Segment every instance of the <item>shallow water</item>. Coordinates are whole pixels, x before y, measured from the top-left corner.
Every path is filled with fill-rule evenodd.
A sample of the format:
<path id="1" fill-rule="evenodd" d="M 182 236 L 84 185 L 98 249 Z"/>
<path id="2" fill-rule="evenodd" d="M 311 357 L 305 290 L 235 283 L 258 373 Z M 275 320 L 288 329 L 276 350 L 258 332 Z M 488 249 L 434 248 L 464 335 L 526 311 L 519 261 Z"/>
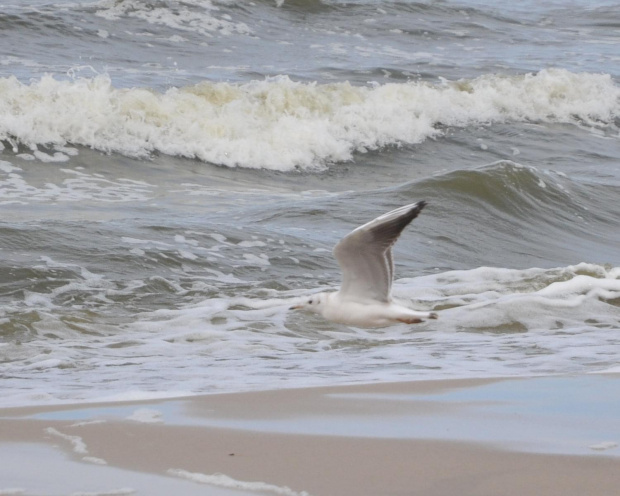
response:
<path id="1" fill-rule="evenodd" d="M 235 2 L 125 0 L 53 3 L 36 1 L 3 6 L 0 25 L 11 51 L 0 52 L 0 205 L 0 371 L 4 385 L 3 404 L 145 397 L 343 382 L 450 377 L 579 373 L 618 370 L 620 315 L 619 98 L 616 46 L 620 13 L 613 2 L 538 3 L 325 1 Z M 328 324 L 313 316 L 288 313 L 290 302 L 309 292 L 338 287 L 340 275 L 330 249 L 346 232 L 386 211 L 424 198 L 430 204 L 394 247 L 398 279 L 393 293 L 419 309 L 439 311 L 439 321 L 371 331 Z"/>
<path id="2" fill-rule="evenodd" d="M 347 389 L 330 391 L 307 389 L 301 397 L 272 396 L 268 398 L 252 397 L 247 399 L 260 407 L 241 411 L 236 400 L 225 395 L 202 398 L 199 404 L 187 398 L 136 405 L 131 403 L 81 407 L 36 413 L 28 417 L 42 421 L 75 421 L 77 426 L 93 423 L 126 421 L 171 426 L 187 425 L 224 429 L 297 435 L 395 439 L 425 439 L 480 443 L 513 451 L 570 455 L 620 456 L 618 420 L 618 382 L 616 376 L 592 375 L 577 377 L 546 377 L 503 380 L 477 384 L 448 383 L 448 389 L 429 392 L 413 391 L 404 387 L 397 391 Z"/>
<path id="3" fill-rule="evenodd" d="M 61 494 L 87 494 L 93 496 L 127 496 L 145 494 L 166 496 L 172 492 L 180 492 L 188 496 L 205 494 L 205 487 L 189 480 L 166 477 L 155 474 L 146 474 L 117 468 L 94 462 L 80 463 L 75 461 L 58 449 L 32 443 L 4 443 L 0 450 L 3 461 L 0 471 L 2 483 L 0 494 L 22 496 L 35 495 L 39 496 Z M 214 496 L 245 496 L 256 494 L 253 490 L 244 491 L 220 488 L 213 484 L 208 487 L 208 494 Z M 33 466 L 37 466 L 36 477 L 33 477 Z"/>

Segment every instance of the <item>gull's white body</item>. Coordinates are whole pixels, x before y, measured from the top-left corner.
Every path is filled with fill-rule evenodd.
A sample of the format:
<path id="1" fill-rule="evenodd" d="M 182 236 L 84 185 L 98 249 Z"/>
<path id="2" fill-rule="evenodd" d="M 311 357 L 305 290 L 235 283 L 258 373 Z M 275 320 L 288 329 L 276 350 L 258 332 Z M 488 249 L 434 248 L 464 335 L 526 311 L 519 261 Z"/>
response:
<path id="1" fill-rule="evenodd" d="M 418 312 L 398 304 L 393 301 L 387 302 L 364 302 L 343 298 L 340 291 L 325 294 L 327 299 L 327 304 L 322 305 L 321 314 L 328 320 L 339 323 L 361 327 L 383 327 L 399 323 L 420 323 L 426 318 L 434 318 L 434 314 L 426 312 Z"/>
<path id="2" fill-rule="evenodd" d="M 438 318 L 435 313 L 414 311 L 393 301 L 391 297 L 391 289 L 394 270 L 391 249 L 403 230 L 419 213 L 425 205 L 425 202 L 417 202 L 391 211 L 357 228 L 340 241 L 334 249 L 334 254 L 343 272 L 343 279 L 340 291 L 314 294 L 291 308 L 309 310 L 320 314 L 329 321 L 361 327 L 383 327 L 399 323 L 420 323 L 426 318 Z"/>

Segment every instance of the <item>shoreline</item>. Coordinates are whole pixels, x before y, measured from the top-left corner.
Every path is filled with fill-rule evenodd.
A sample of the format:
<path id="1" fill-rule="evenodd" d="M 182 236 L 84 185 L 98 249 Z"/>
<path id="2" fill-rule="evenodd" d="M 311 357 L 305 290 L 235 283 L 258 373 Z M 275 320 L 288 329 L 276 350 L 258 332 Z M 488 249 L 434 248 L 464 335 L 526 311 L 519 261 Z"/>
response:
<path id="1" fill-rule="evenodd" d="M 617 375 L 473 379 L 368 384 L 220 394 L 150 401 L 4 408 L 0 410 L 0 459 L 39 459 L 36 470 L 31 463 L 9 464 L 0 470 L 0 494 L 55 494 L 40 467 L 52 466 L 64 493 L 79 491 L 97 494 L 156 494 L 168 483 L 187 496 L 208 487 L 213 495 L 276 494 L 321 496 L 398 494 L 445 495 L 610 495 L 620 486 L 620 421 L 616 420 L 620 379 Z"/>

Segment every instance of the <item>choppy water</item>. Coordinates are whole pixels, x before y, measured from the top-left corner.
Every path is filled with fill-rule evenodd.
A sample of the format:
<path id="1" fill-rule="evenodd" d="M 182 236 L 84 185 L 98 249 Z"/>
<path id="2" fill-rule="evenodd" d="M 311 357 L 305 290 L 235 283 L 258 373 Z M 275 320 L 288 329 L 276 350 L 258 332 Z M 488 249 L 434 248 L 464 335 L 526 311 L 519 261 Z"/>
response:
<path id="1" fill-rule="evenodd" d="M 130 398 L 356 381 L 617 371 L 620 366 L 620 7 L 613 2 L 540 2 L 218 1 L 130 0 L 58 3 L 38 1 L 0 4 L 0 211 L 0 370 L 3 405 L 113 398 Z M 420 325 L 364 330 L 322 322 L 318 317 L 287 312 L 288 302 L 308 292 L 338 287 L 340 273 L 330 250 L 351 229 L 390 209 L 424 198 L 430 204 L 396 244 L 397 279 L 393 293 L 416 308 L 437 310 L 441 319 Z"/>

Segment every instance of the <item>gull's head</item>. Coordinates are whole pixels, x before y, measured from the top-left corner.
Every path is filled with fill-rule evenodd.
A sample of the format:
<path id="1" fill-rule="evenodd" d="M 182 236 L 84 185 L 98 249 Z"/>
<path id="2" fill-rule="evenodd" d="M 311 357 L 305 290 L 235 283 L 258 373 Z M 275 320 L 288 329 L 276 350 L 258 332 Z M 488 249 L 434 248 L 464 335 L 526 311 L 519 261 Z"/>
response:
<path id="1" fill-rule="evenodd" d="M 317 293 L 303 298 L 289 308 L 291 310 L 303 310 L 310 311 L 316 313 L 321 313 L 324 306 L 326 302 L 329 293 L 321 292 L 323 293 Z"/>

